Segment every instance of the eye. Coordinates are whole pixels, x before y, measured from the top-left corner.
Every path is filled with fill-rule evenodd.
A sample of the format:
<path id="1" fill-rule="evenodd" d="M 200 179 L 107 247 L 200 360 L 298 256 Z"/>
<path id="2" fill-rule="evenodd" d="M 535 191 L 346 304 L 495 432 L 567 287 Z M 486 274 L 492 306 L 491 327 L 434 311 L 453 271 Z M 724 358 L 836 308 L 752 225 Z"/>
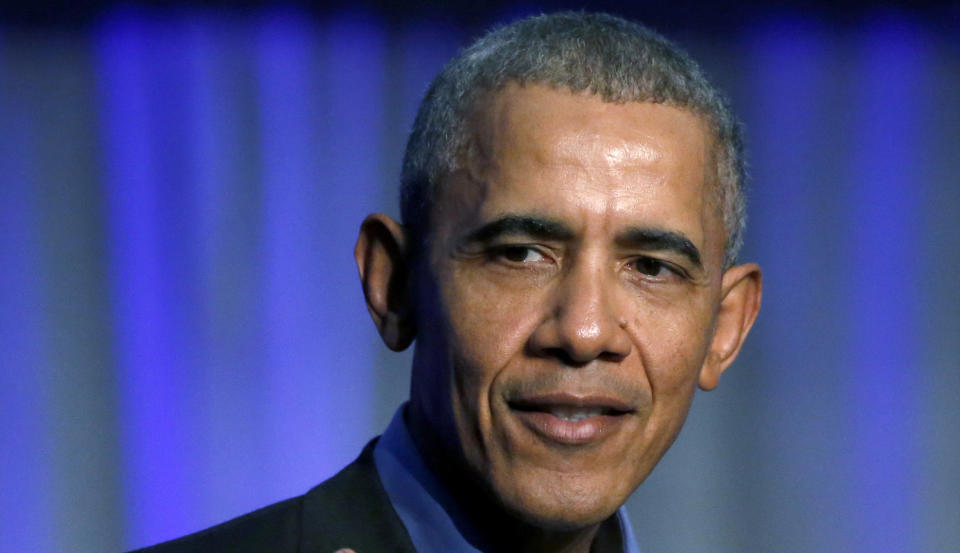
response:
<path id="1" fill-rule="evenodd" d="M 494 257 L 501 258 L 513 263 L 536 263 L 544 260 L 545 256 L 536 249 L 528 246 L 518 245 L 506 245 L 495 248 L 492 253 Z"/>
<path id="2" fill-rule="evenodd" d="M 649 257 L 640 257 L 632 262 L 632 268 L 638 272 L 646 276 L 662 278 L 669 276 L 676 275 L 677 271 L 667 264 L 657 259 Z"/>

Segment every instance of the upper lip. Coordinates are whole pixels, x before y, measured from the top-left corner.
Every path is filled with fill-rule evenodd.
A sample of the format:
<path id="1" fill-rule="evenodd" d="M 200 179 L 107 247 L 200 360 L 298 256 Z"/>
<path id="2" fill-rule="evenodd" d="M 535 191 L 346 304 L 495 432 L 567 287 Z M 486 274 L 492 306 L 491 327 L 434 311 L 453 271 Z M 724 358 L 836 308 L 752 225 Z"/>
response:
<path id="1" fill-rule="evenodd" d="M 507 403 L 511 408 L 523 411 L 547 411 L 554 408 L 565 408 L 599 410 L 606 415 L 620 415 L 634 412 L 635 408 L 629 403 L 617 397 L 603 394 L 578 394 L 566 392 L 556 392 L 552 393 L 538 394 L 509 399 Z"/>

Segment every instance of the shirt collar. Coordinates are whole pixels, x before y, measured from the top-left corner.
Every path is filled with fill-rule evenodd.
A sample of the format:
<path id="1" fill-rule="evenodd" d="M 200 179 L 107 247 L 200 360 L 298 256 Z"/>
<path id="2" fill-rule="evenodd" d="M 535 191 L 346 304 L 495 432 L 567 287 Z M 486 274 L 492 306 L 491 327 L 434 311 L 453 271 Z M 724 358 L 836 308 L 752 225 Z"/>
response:
<path id="1" fill-rule="evenodd" d="M 412 439 L 403 416 L 405 406 L 400 406 L 387 429 L 375 446 L 374 459 L 378 473 L 392 505 L 406 528 L 417 551 L 421 553 L 481 553 L 483 537 L 476 534 L 447 491 L 427 467 Z M 624 553 L 640 553 L 625 508 L 621 507 L 615 514 Z"/>

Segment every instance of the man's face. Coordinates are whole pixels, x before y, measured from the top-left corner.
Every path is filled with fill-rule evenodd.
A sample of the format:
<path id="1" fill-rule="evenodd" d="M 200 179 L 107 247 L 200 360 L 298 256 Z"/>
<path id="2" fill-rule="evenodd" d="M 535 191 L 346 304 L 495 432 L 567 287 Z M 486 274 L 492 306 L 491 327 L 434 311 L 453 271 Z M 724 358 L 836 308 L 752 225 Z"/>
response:
<path id="1" fill-rule="evenodd" d="M 411 408 L 430 424 L 430 434 L 487 486 L 509 511 L 543 527 L 576 528 L 597 523 L 611 514 L 647 475 L 678 435 L 706 360 L 710 358 L 722 291 L 723 228 L 711 198 L 710 136 L 699 118 L 685 110 L 651 103 L 611 104 L 592 96 L 537 86 L 510 86 L 484 104 L 474 122 L 476 146 L 470 160 L 443 184 L 432 215 L 432 231 L 419 292 L 417 346 Z"/>

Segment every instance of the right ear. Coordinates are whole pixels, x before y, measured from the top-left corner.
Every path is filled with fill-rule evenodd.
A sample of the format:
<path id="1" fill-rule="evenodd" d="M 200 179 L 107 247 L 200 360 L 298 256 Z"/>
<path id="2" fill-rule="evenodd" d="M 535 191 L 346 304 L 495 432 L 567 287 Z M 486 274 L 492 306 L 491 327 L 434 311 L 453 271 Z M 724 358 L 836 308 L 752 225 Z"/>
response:
<path id="1" fill-rule="evenodd" d="M 385 344 L 394 351 L 400 351 L 408 347 L 416 335 L 416 326 L 412 316 L 411 302 L 410 269 L 407 262 L 406 239 L 402 226 L 385 214 L 376 213 L 368 216 L 362 223 L 354 253 L 368 310 Z"/>

